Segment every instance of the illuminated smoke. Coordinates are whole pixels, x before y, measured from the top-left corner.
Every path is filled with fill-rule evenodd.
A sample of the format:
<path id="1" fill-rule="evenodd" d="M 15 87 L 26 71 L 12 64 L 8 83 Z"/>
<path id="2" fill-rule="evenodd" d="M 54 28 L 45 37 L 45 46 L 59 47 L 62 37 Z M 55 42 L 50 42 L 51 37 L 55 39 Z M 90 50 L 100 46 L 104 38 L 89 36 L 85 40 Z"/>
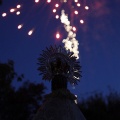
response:
<path id="1" fill-rule="evenodd" d="M 78 46 L 79 44 L 75 37 L 76 37 L 76 35 L 73 31 L 73 28 L 76 29 L 70 25 L 70 21 L 68 20 L 68 16 L 66 15 L 64 10 L 62 10 L 61 13 L 61 18 L 60 16 L 61 23 L 65 24 L 64 25 L 64 29 L 65 27 L 66 32 L 68 32 L 67 38 L 65 40 L 64 38 L 62 42 L 64 43 L 64 48 L 65 46 L 66 50 L 71 50 L 69 51 L 75 53 L 72 55 L 76 57 L 76 59 L 79 59 L 79 55 Z"/>

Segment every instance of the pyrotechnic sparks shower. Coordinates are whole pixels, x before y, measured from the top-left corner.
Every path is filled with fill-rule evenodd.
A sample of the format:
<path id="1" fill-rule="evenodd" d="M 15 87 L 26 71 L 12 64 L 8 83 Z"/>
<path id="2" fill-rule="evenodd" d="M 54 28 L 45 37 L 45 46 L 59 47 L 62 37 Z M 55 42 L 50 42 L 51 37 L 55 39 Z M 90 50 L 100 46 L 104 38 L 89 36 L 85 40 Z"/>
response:
<path id="1" fill-rule="evenodd" d="M 67 33 L 67 38 L 62 41 L 63 42 L 66 49 L 67 50 L 68 50 L 74 53 L 73 55 L 78 59 L 79 59 L 79 53 L 78 46 L 79 44 L 77 39 L 76 38 L 76 32 L 78 28 L 76 26 L 78 26 L 78 22 L 75 21 L 79 21 L 79 24 L 84 24 L 84 21 L 82 17 L 83 14 L 82 13 L 83 10 L 80 9 L 82 9 L 87 10 L 85 11 L 89 10 L 89 8 L 86 4 L 85 6 L 82 5 L 81 4 L 79 0 L 57 0 L 59 1 L 53 0 L 47 0 L 47 2 L 52 4 L 53 5 L 53 9 L 52 11 L 54 15 L 55 13 L 55 18 L 58 19 L 60 19 L 61 22 L 64 26 L 65 30 Z M 58 33 L 56 33 L 56 38 L 59 39 L 60 33 L 58 37 Z M 75 27 L 75 23 L 77 23 L 77 24 Z M 82 6 L 82 8 L 80 7 Z"/>
<path id="2" fill-rule="evenodd" d="M 9 11 L 10 12 L 4 12 L 2 13 L 2 17 L 6 17 L 7 15 L 7 14 L 11 13 L 15 13 L 16 11 L 16 15 L 20 15 L 20 11 L 19 10 L 21 9 L 21 5 L 20 4 L 16 5 L 14 8 L 10 8 Z"/>
<path id="3" fill-rule="evenodd" d="M 62 10 L 61 13 L 61 18 L 60 16 L 61 22 L 62 23 L 64 24 L 64 29 L 65 27 L 66 32 L 68 32 L 67 38 L 62 40 L 64 41 L 63 42 L 65 45 L 66 50 L 69 50 L 74 53 L 74 56 L 78 58 L 77 59 L 79 58 L 79 54 L 78 47 L 79 44 L 75 37 L 76 37 L 76 34 L 72 31 L 75 29 L 77 29 L 71 26 L 70 25 L 70 21 L 68 20 L 68 16 L 66 15 L 64 10 Z"/>
<path id="4" fill-rule="evenodd" d="M 78 40 L 76 38 L 76 34 L 79 28 L 80 24 L 82 24 L 81 25 L 85 23 L 83 15 L 84 17 L 85 15 L 85 11 L 87 12 L 89 10 L 89 6 L 87 6 L 84 0 L 33 0 L 34 4 L 37 4 L 38 7 L 45 6 L 50 6 L 51 11 L 52 15 L 56 18 L 54 19 L 59 20 L 64 27 L 65 30 L 67 34 L 67 36 L 65 39 L 64 37 L 62 42 L 63 42 L 66 49 L 67 50 L 69 50 L 74 53 L 74 57 L 75 55 L 78 60 L 79 56 L 78 45 L 79 45 Z M 17 16 L 21 15 L 21 11 L 23 7 L 23 4 L 18 4 L 12 8 L 9 9 L 9 12 L 4 12 L 2 13 L 2 17 L 7 17 L 7 15 L 16 13 L 16 17 Z M 30 36 L 34 33 L 35 29 L 34 25 L 32 29 L 31 27 L 28 31 L 28 35 Z M 16 28 L 20 30 L 21 28 L 22 30 L 24 26 L 25 28 L 25 23 L 19 23 Z M 55 34 L 56 39 L 60 39 L 61 38 L 61 34 L 60 31 L 56 31 L 56 36 Z M 35 19 L 39 19 L 38 17 Z"/>

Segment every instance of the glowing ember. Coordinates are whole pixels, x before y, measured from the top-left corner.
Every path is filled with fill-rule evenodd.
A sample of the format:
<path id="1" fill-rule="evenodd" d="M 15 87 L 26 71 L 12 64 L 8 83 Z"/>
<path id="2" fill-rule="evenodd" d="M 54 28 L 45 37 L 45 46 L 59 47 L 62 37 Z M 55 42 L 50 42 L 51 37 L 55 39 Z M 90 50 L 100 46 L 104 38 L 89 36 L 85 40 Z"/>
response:
<path id="1" fill-rule="evenodd" d="M 59 39 L 60 38 L 60 34 L 58 33 L 56 33 L 56 38 Z"/>
<path id="2" fill-rule="evenodd" d="M 83 24 L 84 22 L 84 20 L 80 20 L 80 23 Z"/>
<path id="3" fill-rule="evenodd" d="M 11 11 L 9 12 L 15 12 L 15 9 L 13 8 L 9 10 Z"/>
<path id="4" fill-rule="evenodd" d="M 57 12 L 56 11 L 56 9 L 53 9 L 53 13 Z"/>
<path id="5" fill-rule="evenodd" d="M 28 33 L 29 36 L 33 34 L 33 30 L 30 30 Z"/>
<path id="6" fill-rule="evenodd" d="M 77 16 L 78 13 L 79 12 L 75 10 L 74 12 Z"/>
<path id="7" fill-rule="evenodd" d="M 21 29 L 23 25 L 21 24 L 22 25 L 18 25 L 18 29 Z"/>
<path id="8" fill-rule="evenodd" d="M 38 1 L 40 0 L 35 0 L 36 3 L 40 2 Z"/>
<path id="9" fill-rule="evenodd" d="M 76 31 L 76 27 L 71 28 L 74 30 L 72 31 Z"/>
<path id="10" fill-rule="evenodd" d="M 15 7 L 20 8 L 21 8 L 21 5 L 18 5 Z"/>
<path id="11" fill-rule="evenodd" d="M 17 10 L 16 15 L 20 15 L 20 11 L 18 11 Z"/>
<path id="12" fill-rule="evenodd" d="M 85 9 L 88 10 L 90 8 L 87 6 L 85 6 Z"/>
<path id="13" fill-rule="evenodd" d="M 74 0 L 74 2 L 78 2 L 78 0 Z"/>
<path id="14" fill-rule="evenodd" d="M 59 15 L 56 15 L 56 19 L 60 18 L 59 17 Z"/>
<path id="15" fill-rule="evenodd" d="M 59 7 L 59 4 L 55 4 L 55 7 Z"/>
<path id="16" fill-rule="evenodd" d="M 7 13 L 2 13 L 2 17 L 6 17 L 7 15 Z"/>
<path id="17" fill-rule="evenodd" d="M 77 3 L 77 6 L 80 7 L 81 6 L 80 3 Z"/>
<path id="18" fill-rule="evenodd" d="M 50 1 L 52 0 L 47 0 L 48 3 L 52 2 Z"/>

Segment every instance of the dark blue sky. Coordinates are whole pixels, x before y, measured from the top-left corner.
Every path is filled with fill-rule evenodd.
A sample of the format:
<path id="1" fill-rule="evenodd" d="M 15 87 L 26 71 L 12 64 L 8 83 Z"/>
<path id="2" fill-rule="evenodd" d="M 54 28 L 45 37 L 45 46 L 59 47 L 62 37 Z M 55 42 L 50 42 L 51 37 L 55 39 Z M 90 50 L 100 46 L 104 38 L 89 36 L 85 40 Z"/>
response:
<path id="1" fill-rule="evenodd" d="M 84 18 L 85 20 L 85 25 L 76 25 L 80 27 L 77 33 L 77 38 L 79 41 L 80 60 L 82 68 L 82 75 L 81 82 L 77 85 L 74 91 L 70 85 L 69 89 L 80 97 L 83 96 L 90 95 L 96 91 L 99 92 L 108 93 L 108 87 L 110 87 L 114 90 L 120 92 L 120 46 L 120 13 L 119 15 L 120 7 L 120 0 L 93 0 L 91 1 L 87 0 L 90 9 L 88 13 Z M 9 9 L 13 7 L 17 4 L 16 0 L 4 0 L 2 5 L 0 7 L 0 14 L 8 11 L 8 14 L 6 18 L 0 17 L 0 62 L 7 62 L 8 58 L 14 60 L 15 64 L 15 69 L 19 74 L 23 73 L 25 74 L 25 78 L 37 83 L 42 82 L 41 78 L 38 74 L 40 73 L 37 71 L 37 59 L 42 50 L 50 45 L 57 44 L 61 44 L 63 40 L 56 40 L 54 36 L 56 30 L 60 28 L 61 24 L 56 21 L 50 11 L 52 9 L 48 6 L 44 4 L 40 5 L 41 4 L 35 5 L 32 0 L 26 1 L 28 0 L 22 0 L 18 2 L 23 4 L 21 11 L 21 15 L 17 16 L 13 13 L 9 13 Z M 27 35 L 28 30 L 33 27 L 37 28 L 31 37 Z M 17 29 L 17 25 L 23 22 L 25 26 L 20 30 Z M 46 92 L 50 92 L 50 86 L 49 82 L 44 82 L 48 89 Z"/>

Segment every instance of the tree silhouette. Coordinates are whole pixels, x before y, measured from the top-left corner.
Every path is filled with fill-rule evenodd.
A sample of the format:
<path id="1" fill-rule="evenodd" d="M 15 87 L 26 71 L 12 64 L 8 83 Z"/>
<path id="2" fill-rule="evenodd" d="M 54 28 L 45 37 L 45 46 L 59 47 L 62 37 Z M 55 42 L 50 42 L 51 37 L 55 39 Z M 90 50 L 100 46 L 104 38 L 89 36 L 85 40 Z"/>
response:
<path id="1" fill-rule="evenodd" d="M 19 75 L 15 72 L 14 67 L 14 62 L 10 60 L 9 59 L 8 63 L 0 63 L 0 120 L 31 120 L 34 115 L 40 106 L 42 102 L 44 93 L 45 87 L 42 83 L 40 84 L 35 84 L 28 81 L 23 82 L 22 86 L 15 90 L 13 86 L 12 87 L 12 82 L 15 80 L 19 81 L 23 81 L 24 77 L 24 75 L 23 74 Z M 114 91 L 110 91 L 110 93 L 104 97 L 103 96 L 101 93 L 97 93 L 94 95 L 82 100 L 82 101 L 78 103 L 78 106 L 85 116 L 87 120 L 119 120 L 120 118 L 120 94 Z"/>
<path id="2" fill-rule="evenodd" d="M 116 92 L 110 92 L 108 96 L 107 94 L 104 98 L 103 95 L 100 93 L 98 93 L 93 96 L 88 97 L 86 100 L 84 98 L 82 101 L 81 103 L 80 101 L 78 105 L 81 110 L 84 114 L 87 120 L 119 120 L 120 118 L 120 94 L 119 94 Z"/>
<path id="3" fill-rule="evenodd" d="M 120 119 L 120 94 L 119 93 L 114 91 L 114 92 L 111 91 L 109 95 L 107 97 L 107 112 L 109 116 L 108 115 L 108 119 L 112 120 L 116 120 Z"/>
<path id="4" fill-rule="evenodd" d="M 43 97 L 42 95 L 44 94 L 45 86 L 41 83 L 42 84 L 37 84 L 31 83 L 28 81 L 24 82 L 23 85 L 16 90 L 14 88 L 12 85 L 13 80 L 17 80 L 18 81 L 23 80 L 23 74 L 19 76 L 17 74 L 14 69 L 14 62 L 12 61 L 8 61 L 8 63 L 0 63 L 0 120 L 29 120 L 31 119 L 33 115 L 39 107 L 42 101 Z"/>
<path id="5" fill-rule="evenodd" d="M 2 0 L 0 0 L 0 4 L 2 4 Z"/>

